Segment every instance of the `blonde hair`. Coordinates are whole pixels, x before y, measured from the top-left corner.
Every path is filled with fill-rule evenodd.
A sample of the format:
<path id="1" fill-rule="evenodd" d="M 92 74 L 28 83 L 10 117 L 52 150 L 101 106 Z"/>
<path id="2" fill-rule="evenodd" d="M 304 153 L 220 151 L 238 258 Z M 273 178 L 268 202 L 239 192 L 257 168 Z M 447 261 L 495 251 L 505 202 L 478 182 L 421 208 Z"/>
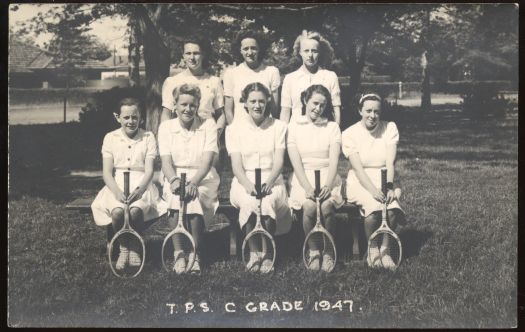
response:
<path id="1" fill-rule="evenodd" d="M 334 51 L 329 41 L 324 38 L 321 34 L 315 31 L 311 31 L 303 30 L 301 34 L 296 39 L 293 46 L 293 55 L 302 61 L 300 54 L 300 44 L 301 40 L 307 39 L 311 39 L 316 40 L 319 44 L 319 59 L 318 64 L 322 67 L 329 67 L 332 63 Z"/>

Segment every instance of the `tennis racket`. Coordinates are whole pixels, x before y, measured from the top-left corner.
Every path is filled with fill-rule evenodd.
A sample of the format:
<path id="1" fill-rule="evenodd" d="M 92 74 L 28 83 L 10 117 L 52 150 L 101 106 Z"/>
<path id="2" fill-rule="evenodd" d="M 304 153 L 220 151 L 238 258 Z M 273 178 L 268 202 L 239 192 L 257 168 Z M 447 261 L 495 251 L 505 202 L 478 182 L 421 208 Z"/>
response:
<path id="1" fill-rule="evenodd" d="M 166 271 L 170 272 L 174 266 L 176 261 L 180 257 L 175 257 L 174 249 L 173 245 L 174 241 L 178 242 L 181 250 L 180 254 L 188 257 L 187 258 L 186 266 L 184 272 L 189 272 L 194 264 L 196 251 L 193 236 L 187 231 L 185 226 L 186 208 L 185 192 L 186 178 L 186 174 L 181 172 L 180 180 L 179 195 L 180 203 L 180 207 L 178 215 L 178 222 L 176 227 L 169 233 L 168 233 L 164 239 L 162 247 L 162 263 Z M 171 199 L 176 199 L 174 195 Z"/>
<path id="2" fill-rule="evenodd" d="M 250 256 L 255 254 L 262 253 L 264 259 L 269 259 L 271 262 L 271 266 L 267 267 L 267 271 L 260 271 L 263 272 L 269 272 L 273 270 L 276 254 L 276 246 L 272 235 L 262 226 L 261 217 L 262 213 L 261 206 L 263 196 L 261 192 L 262 187 L 261 184 L 261 169 L 257 168 L 255 171 L 255 183 L 257 204 L 256 217 L 256 223 L 254 229 L 246 235 L 242 245 L 242 252 L 243 262 L 249 271 L 248 264 L 250 261 Z M 258 248 L 256 252 L 252 253 L 249 242 L 253 240 L 252 245 Z M 258 250 L 261 247 L 262 251 Z"/>
<path id="3" fill-rule="evenodd" d="M 388 223 L 387 204 L 385 199 L 382 209 L 382 222 L 380 226 L 370 237 L 368 243 L 368 257 L 371 257 L 371 250 L 375 250 L 379 247 L 379 253 L 378 266 L 395 271 L 399 266 L 402 258 L 402 247 L 401 242 L 397 234 L 389 227 Z M 387 169 L 381 169 L 381 182 L 383 194 L 386 196 L 387 192 L 386 184 L 387 184 Z"/>
<path id="4" fill-rule="evenodd" d="M 309 268 L 310 264 L 316 257 L 318 255 L 319 262 L 321 267 L 321 262 L 324 258 L 329 256 L 333 261 L 333 265 L 327 262 L 324 264 L 326 272 L 331 272 L 335 266 L 337 258 L 337 254 L 334 240 L 332 236 L 323 225 L 321 215 L 321 205 L 319 195 L 321 189 L 320 182 L 320 170 L 315 170 L 315 184 L 316 206 L 316 223 L 305 239 L 303 247 L 303 261 L 306 267 Z"/>
<path id="5" fill-rule="evenodd" d="M 124 172 L 124 195 L 126 198 L 124 209 L 124 225 L 112 238 L 108 246 L 108 258 L 111 269 L 115 276 L 123 278 L 132 278 L 137 276 L 143 269 L 145 258 L 145 245 L 142 237 L 130 226 L 130 208 L 128 198 L 130 193 L 129 189 L 130 181 L 130 172 Z M 129 249 L 126 261 L 124 267 L 119 266 L 119 260 L 114 259 L 119 244 L 122 249 L 122 245 L 126 246 Z M 131 251 L 134 251 L 140 258 L 140 265 L 131 256 Z"/>

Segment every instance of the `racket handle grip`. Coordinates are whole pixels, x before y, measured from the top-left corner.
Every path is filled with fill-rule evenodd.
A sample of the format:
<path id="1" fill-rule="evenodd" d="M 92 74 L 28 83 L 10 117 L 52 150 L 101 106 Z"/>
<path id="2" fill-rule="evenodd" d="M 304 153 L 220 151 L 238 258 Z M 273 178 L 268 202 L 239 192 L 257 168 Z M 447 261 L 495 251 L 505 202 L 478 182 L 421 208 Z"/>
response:
<path id="1" fill-rule="evenodd" d="M 387 169 L 381 169 L 381 181 L 382 191 L 385 196 L 387 193 Z"/>
<path id="2" fill-rule="evenodd" d="M 186 176 L 186 173 L 181 173 L 180 177 L 179 196 L 181 201 L 184 199 L 185 195 Z"/>
<path id="3" fill-rule="evenodd" d="M 320 170 L 315 170 L 314 175 L 315 173 L 315 195 L 318 196 L 320 192 L 321 188 L 320 181 Z"/>
<path id="4" fill-rule="evenodd" d="M 127 198 L 129 196 L 130 192 L 130 172 L 125 172 L 123 173 L 124 177 L 124 196 Z"/>
<path id="5" fill-rule="evenodd" d="M 261 191 L 262 187 L 261 180 L 261 170 L 260 168 L 256 168 L 255 171 L 255 185 L 257 199 L 261 197 Z"/>

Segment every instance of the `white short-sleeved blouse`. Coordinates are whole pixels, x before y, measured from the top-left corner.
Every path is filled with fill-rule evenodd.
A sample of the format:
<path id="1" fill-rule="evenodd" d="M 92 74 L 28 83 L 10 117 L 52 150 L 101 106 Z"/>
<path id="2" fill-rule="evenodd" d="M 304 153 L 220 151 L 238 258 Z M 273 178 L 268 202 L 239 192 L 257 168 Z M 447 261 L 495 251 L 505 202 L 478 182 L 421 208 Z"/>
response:
<path id="1" fill-rule="evenodd" d="M 325 168 L 329 166 L 329 153 L 331 146 L 337 143 L 341 144 L 341 132 L 337 123 L 325 119 L 321 119 L 315 123 L 311 122 L 304 116 L 300 116 L 288 125 L 287 148 L 293 147 L 297 148 L 302 160 L 303 166 L 305 170 L 316 170 Z"/>
<path id="2" fill-rule="evenodd" d="M 285 141 L 287 128 L 284 122 L 273 118 L 267 118 L 260 126 L 256 126 L 249 118 L 245 119 L 227 127 L 226 132 L 226 147 L 229 154 L 240 152 L 242 156 L 243 168 L 248 171 L 252 171 L 259 167 L 263 170 L 270 170 L 273 166 L 274 151 L 278 149 L 285 149 Z"/>
<path id="3" fill-rule="evenodd" d="M 399 138 L 399 133 L 396 124 L 393 122 L 380 121 L 372 131 L 367 130 L 365 126 L 360 121 L 345 130 L 342 134 L 342 151 L 347 158 L 354 153 L 358 153 L 362 164 L 364 168 L 382 168 L 386 166 L 386 147 L 389 145 L 397 145 Z"/>
<path id="4" fill-rule="evenodd" d="M 196 168 L 200 166 L 203 152 L 208 151 L 218 153 L 217 140 L 217 128 L 213 119 L 202 119 L 196 116 L 189 130 L 180 125 L 180 119 L 176 118 L 162 122 L 159 127 L 158 136 L 159 152 L 160 156 L 171 156 L 175 167 L 181 167 Z"/>
<path id="5" fill-rule="evenodd" d="M 325 69 L 319 68 L 317 72 L 313 74 L 308 71 L 304 65 L 297 70 L 285 76 L 281 94 L 281 107 L 291 108 L 291 119 L 301 116 L 302 110 L 301 93 L 313 84 L 320 84 L 327 88 L 331 95 L 332 103 L 333 106 L 341 106 L 339 81 L 335 72 Z"/>
<path id="6" fill-rule="evenodd" d="M 224 77 L 224 95 L 233 98 L 234 102 L 234 121 L 236 121 L 247 116 L 246 112 L 244 108 L 244 103 L 240 101 L 242 95 L 242 91 L 249 83 L 259 82 L 266 86 L 272 93 L 278 90 L 281 82 L 279 71 L 276 67 L 262 64 L 255 70 L 250 69 L 244 62 L 239 65 L 225 72 Z"/>
<path id="7" fill-rule="evenodd" d="M 157 155 L 157 144 L 153 133 L 140 129 L 133 139 L 128 137 L 120 128 L 105 135 L 101 151 L 103 158 L 111 158 L 113 161 L 114 168 L 140 171 L 144 171 L 145 161 L 148 158 L 155 159 Z"/>
<path id="8" fill-rule="evenodd" d="M 184 84 L 192 84 L 198 86 L 201 92 L 201 96 L 198 114 L 201 118 L 206 119 L 211 118 L 216 110 L 222 108 L 224 105 L 224 98 L 222 85 L 219 78 L 206 73 L 201 76 L 195 76 L 188 70 L 184 70 L 184 71 L 174 76 L 168 77 L 164 82 L 162 88 L 162 106 L 172 111 L 174 110 L 174 102 L 173 93 L 174 89 Z"/>

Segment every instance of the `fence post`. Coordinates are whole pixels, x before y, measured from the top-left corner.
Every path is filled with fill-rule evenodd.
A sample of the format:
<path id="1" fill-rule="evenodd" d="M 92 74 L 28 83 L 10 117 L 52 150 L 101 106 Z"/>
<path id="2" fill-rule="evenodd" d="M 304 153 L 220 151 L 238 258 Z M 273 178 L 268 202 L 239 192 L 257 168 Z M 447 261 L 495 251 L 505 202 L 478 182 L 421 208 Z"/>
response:
<path id="1" fill-rule="evenodd" d="M 400 80 L 398 83 L 398 99 L 402 99 L 403 97 L 402 83 Z"/>

